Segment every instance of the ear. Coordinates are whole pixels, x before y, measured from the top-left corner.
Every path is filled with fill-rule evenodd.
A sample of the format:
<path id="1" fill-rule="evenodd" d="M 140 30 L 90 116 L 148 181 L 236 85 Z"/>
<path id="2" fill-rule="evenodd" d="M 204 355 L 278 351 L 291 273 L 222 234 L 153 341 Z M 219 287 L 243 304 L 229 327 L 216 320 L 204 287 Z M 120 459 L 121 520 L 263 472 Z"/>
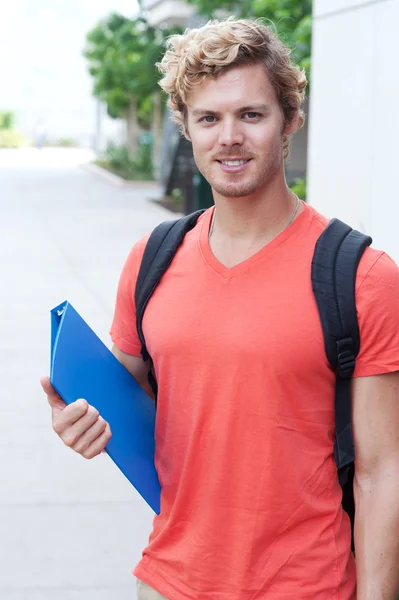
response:
<path id="1" fill-rule="evenodd" d="M 299 123 L 299 112 L 297 111 L 292 120 L 290 123 L 286 124 L 285 128 L 283 133 L 286 135 L 290 135 L 296 131 L 297 131 Z"/>

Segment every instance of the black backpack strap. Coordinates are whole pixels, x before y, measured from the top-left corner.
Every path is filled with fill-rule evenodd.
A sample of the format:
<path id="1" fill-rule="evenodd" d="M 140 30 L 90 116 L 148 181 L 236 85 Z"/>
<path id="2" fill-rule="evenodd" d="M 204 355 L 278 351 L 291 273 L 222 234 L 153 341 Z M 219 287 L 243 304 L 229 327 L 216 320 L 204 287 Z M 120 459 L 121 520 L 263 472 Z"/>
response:
<path id="1" fill-rule="evenodd" d="M 142 356 L 145 361 L 150 360 L 149 381 L 156 399 L 157 393 L 157 384 L 153 373 L 152 362 L 146 346 L 142 325 L 145 309 L 154 291 L 173 259 L 187 232 L 194 227 L 204 210 L 199 210 L 185 217 L 176 220 L 163 222 L 154 229 L 146 245 L 136 283 L 135 293 L 136 321 L 137 332 L 142 346 L 141 351 Z"/>
<path id="2" fill-rule="evenodd" d="M 318 308 L 322 327 L 326 354 L 330 364 L 336 373 L 335 411 L 336 431 L 336 440 L 334 450 L 337 467 L 340 470 L 354 462 L 354 448 L 352 432 L 351 399 L 351 378 L 354 372 L 356 359 L 360 348 L 360 338 L 356 307 L 355 289 L 357 268 L 364 251 L 372 242 L 371 238 L 351 228 L 340 220 L 333 219 L 319 238 L 316 244 L 312 265 L 312 285 Z"/>

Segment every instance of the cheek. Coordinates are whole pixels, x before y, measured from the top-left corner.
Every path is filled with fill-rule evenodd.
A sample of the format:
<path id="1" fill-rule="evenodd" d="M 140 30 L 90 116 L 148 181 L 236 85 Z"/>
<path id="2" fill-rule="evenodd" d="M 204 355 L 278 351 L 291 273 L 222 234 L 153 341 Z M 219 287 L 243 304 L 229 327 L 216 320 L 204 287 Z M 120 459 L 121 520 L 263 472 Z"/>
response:
<path id="1" fill-rule="evenodd" d="M 282 132 L 279 127 L 269 127 L 258 131 L 250 137 L 250 141 L 257 150 L 262 153 L 273 147 L 273 148 L 281 145 L 282 141 Z"/>
<path id="2" fill-rule="evenodd" d="M 208 130 L 193 132 L 191 138 L 193 149 L 194 155 L 200 156 L 207 152 L 211 151 L 215 146 L 215 136 Z"/>

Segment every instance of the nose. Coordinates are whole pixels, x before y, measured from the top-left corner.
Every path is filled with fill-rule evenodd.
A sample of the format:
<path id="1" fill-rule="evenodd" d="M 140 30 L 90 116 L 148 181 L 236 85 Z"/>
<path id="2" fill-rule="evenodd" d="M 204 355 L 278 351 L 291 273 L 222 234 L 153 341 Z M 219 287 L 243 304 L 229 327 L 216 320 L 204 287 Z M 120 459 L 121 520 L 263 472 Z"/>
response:
<path id="1" fill-rule="evenodd" d="M 235 120 L 231 119 L 226 119 L 221 122 L 220 126 L 219 137 L 219 145 L 224 146 L 243 145 L 244 137 L 239 123 Z"/>

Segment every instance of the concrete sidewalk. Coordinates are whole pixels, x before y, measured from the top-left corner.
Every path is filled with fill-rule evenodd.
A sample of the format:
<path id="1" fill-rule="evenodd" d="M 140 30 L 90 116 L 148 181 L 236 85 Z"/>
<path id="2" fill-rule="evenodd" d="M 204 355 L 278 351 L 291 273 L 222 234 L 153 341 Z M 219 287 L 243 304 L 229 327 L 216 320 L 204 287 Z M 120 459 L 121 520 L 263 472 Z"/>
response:
<path id="1" fill-rule="evenodd" d="M 79 168 L 79 164 L 90 159 L 88 153 L 69 151 L 0 151 L 0 372 L 1 420 L 2 424 L 0 474 L 0 600 L 135 600 L 135 582 L 131 572 L 147 540 L 151 525 L 152 513 L 106 454 L 87 462 L 62 445 L 51 429 L 50 411 L 38 379 L 49 370 L 49 309 L 66 299 L 70 300 L 106 344 L 110 345 L 108 332 L 112 317 L 117 282 L 122 265 L 133 243 L 162 220 L 174 217 L 147 199 L 158 192 L 147 187 L 120 189 Z"/>

